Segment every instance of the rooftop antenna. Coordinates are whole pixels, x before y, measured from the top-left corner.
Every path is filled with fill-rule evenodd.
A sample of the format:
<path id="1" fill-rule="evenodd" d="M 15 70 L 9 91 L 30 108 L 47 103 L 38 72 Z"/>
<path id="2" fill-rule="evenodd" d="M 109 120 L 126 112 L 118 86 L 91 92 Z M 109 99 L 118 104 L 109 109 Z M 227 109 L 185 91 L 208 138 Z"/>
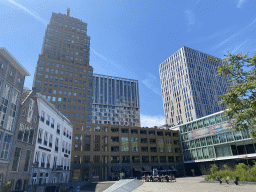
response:
<path id="1" fill-rule="evenodd" d="M 70 16 L 70 8 L 67 8 L 67 16 Z"/>

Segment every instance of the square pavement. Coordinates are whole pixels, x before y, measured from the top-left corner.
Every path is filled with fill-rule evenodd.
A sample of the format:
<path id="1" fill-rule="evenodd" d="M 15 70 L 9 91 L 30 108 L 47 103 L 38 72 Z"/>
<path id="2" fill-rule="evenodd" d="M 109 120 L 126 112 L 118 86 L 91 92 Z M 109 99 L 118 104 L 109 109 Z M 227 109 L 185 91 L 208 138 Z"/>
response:
<path id="1" fill-rule="evenodd" d="M 145 182 L 140 186 L 133 191 L 134 192 L 256 192 L 256 184 L 243 184 L 235 185 L 231 180 L 229 184 L 224 183 L 220 185 L 219 183 L 201 183 L 199 182 L 204 181 L 204 177 L 202 176 L 198 176 L 200 177 L 192 177 L 176 178 L 177 182 Z"/>

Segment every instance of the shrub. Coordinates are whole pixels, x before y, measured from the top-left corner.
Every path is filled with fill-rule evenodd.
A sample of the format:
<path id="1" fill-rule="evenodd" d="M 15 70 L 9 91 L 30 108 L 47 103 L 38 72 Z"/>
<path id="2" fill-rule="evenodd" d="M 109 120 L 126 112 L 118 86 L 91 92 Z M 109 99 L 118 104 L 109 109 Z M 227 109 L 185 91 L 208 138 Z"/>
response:
<path id="1" fill-rule="evenodd" d="M 240 163 L 236 165 L 234 169 L 233 169 L 227 165 L 223 165 L 221 169 L 217 169 L 219 168 L 215 165 L 211 165 L 210 172 L 210 174 L 205 177 L 205 180 L 210 181 L 216 181 L 216 176 L 220 177 L 220 179 L 225 180 L 229 175 L 230 180 L 234 180 L 236 178 L 234 177 L 239 177 L 240 182 L 241 181 L 245 181 L 256 182 L 256 163 L 254 163 L 254 165 L 250 167 L 249 167 L 243 163 Z"/>
<path id="2" fill-rule="evenodd" d="M 12 191 L 11 188 L 11 181 L 10 181 L 6 183 L 2 183 L 1 185 L 0 192 L 11 192 Z"/>

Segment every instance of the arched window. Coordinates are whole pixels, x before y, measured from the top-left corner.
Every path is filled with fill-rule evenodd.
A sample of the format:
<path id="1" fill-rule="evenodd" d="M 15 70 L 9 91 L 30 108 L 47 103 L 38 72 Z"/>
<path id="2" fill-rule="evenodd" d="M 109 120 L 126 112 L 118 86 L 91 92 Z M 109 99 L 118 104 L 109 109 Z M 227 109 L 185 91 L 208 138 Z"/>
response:
<path id="1" fill-rule="evenodd" d="M 22 182 L 20 178 L 16 183 L 15 188 L 15 190 L 21 190 L 22 186 Z"/>

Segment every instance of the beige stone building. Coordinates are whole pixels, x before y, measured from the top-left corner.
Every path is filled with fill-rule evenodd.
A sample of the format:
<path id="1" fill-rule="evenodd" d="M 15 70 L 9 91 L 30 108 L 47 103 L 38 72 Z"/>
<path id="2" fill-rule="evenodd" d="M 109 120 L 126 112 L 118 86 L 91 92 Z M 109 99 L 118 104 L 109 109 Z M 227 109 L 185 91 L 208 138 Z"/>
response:
<path id="1" fill-rule="evenodd" d="M 16 129 L 17 120 L 19 112 L 19 108 L 24 81 L 26 76 L 30 75 L 12 55 L 4 48 L 0 48 L 0 108 L 0 187 L 2 182 L 6 182 L 6 175 L 8 166 L 10 162 L 11 153 L 13 146 L 14 137 L 14 133 Z"/>
<path id="2" fill-rule="evenodd" d="M 72 181 L 95 180 L 110 180 L 118 177 L 121 172 L 124 172 L 124 178 L 137 177 L 142 175 L 141 171 L 147 171 L 156 168 L 159 170 L 173 170 L 176 175 L 178 176 L 183 174 L 182 154 L 181 150 L 179 132 L 170 130 L 164 130 L 153 128 L 145 128 L 125 126 L 109 125 L 95 125 L 89 128 L 83 127 L 74 127 L 75 132 L 73 137 L 72 166 L 73 170 Z"/>

